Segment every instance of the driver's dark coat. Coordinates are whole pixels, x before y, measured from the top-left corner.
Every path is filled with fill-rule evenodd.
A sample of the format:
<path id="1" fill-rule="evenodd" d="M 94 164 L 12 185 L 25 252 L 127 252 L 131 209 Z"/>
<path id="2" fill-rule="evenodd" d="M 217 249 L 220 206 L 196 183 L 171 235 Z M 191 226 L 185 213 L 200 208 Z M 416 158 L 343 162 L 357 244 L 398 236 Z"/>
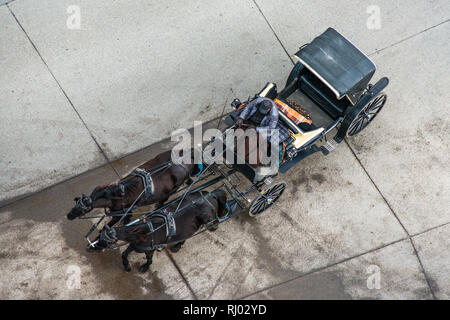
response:
<path id="1" fill-rule="evenodd" d="M 289 136 L 289 131 L 278 124 L 279 112 L 277 106 L 270 98 L 260 97 L 255 99 L 246 105 L 240 114 L 239 117 L 245 120 L 249 120 L 252 116 L 257 111 L 259 107 L 258 105 L 263 101 L 271 101 L 272 106 L 269 112 L 262 120 L 260 124 L 256 129 L 257 132 L 263 134 L 264 138 L 265 136 L 269 142 L 271 142 L 270 131 L 273 129 L 278 129 L 279 138 L 279 142 L 286 140 Z"/>
<path id="2" fill-rule="evenodd" d="M 260 124 L 256 129 L 258 133 L 264 130 L 276 129 L 277 124 L 279 115 L 277 106 L 275 104 L 270 98 L 260 97 L 255 99 L 246 105 L 239 116 L 241 118 L 244 120 L 248 120 L 258 109 L 258 105 L 263 101 L 271 101 L 272 107 L 269 112 L 262 120 Z"/>

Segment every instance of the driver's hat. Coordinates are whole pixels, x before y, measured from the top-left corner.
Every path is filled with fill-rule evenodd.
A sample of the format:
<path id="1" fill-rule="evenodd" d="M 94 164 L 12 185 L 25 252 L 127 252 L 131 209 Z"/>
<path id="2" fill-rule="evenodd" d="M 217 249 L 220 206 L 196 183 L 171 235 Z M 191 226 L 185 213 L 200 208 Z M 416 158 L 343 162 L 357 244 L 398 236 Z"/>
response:
<path id="1" fill-rule="evenodd" d="M 269 101 L 267 100 L 263 100 L 259 105 L 259 112 L 262 114 L 267 114 L 272 106 L 272 103 Z"/>

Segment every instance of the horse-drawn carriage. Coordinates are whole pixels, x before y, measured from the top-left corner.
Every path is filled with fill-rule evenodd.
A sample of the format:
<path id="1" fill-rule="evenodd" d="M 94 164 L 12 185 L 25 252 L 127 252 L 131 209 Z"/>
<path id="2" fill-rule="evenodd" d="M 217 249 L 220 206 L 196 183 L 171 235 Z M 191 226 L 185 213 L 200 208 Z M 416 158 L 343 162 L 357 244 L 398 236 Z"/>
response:
<path id="1" fill-rule="evenodd" d="M 381 78 L 375 85 L 368 84 L 376 69 L 374 63 L 343 36 L 330 27 L 310 43 L 302 46 L 292 57 L 296 62 L 287 80 L 285 87 L 278 93 L 275 83 L 268 83 L 255 97 L 266 97 L 274 101 L 279 110 L 279 125 L 289 132 L 287 138 L 280 142 L 280 150 L 278 171 L 284 173 L 304 158 L 320 150 L 325 156 L 334 149 L 345 137 L 358 134 L 375 118 L 386 102 L 386 95 L 381 92 L 388 84 L 388 78 Z M 169 244 L 176 234 L 175 217 L 182 215 L 185 208 L 200 203 L 209 203 L 211 207 L 219 210 L 220 204 L 214 206 L 202 193 L 211 188 L 220 188 L 226 192 L 225 212 L 217 212 L 216 219 L 210 219 L 204 227 L 194 233 L 191 237 L 227 221 L 239 213 L 248 210 L 249 215 L 256 216 L 271 207 L 282 195 L 286 187 L 286 183 L 277 179 L 276 175 L 258 175 L 254 167 L 246 163 L 219 163 L 212 161 L 205 163 L 199 163 L 199 168 L 189 184 L 182 187 L 176 186 L 170 195 L 175 198 L 162 203 L 154 210 L 135 213 L 134 210 L 152 186 L 151 176 L 156 174 L 154 169 L 142 170 L 131 175 L 142 180 L 143 190 L 130 205 L 119 210 L 107 210 L 93 226 L 86 236 L 91 247 L 95 247 L 102 240 L 104 244 L 103 249 L 118 248 L 118 239 L 114 228 L 146 226 L 145 232 L 147 236 L 162 228 L 166 236 L 165 242 L 157 244 L 152 243 L 141 250 L 153 250 L 161 248 Z M 236 99 L 232 103 L 234 110 L 224 118 L 225 128 L 224 133 L 233 128 L 238 117 L 245 104 Z M 105 227 L 95 241 L 89 237 L 105 217 L 114 217 L 116 225 Z M 77 199 L 78 217 L 92 209 L 92 199 L 86 196 Z M 251 183 L 242 189 L 241 179 L 242 175 Z M 225 150 L 214 155 L 216 159 L 224 156 Z M 124 219 L 136 214 L 140 215 L 134 220 Z M 194 194 L 200 195 L 193 201 L 187 199 Z M 156 229 L 152 219 L 159 219 Z M 125 190 L 119 182 L 120 191 L 123 195 Z M 301 125 L 308 123 L 307 129 Z M 162 170 L 160 165 L 156 170 Z"/>

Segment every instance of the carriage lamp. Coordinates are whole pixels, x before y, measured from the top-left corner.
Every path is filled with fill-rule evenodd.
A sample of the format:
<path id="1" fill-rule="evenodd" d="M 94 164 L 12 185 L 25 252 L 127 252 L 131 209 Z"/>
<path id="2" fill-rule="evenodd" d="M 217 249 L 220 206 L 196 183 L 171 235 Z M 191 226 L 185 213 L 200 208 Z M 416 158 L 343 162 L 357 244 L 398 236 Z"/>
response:
<path id="1" fill-rule="evenodd" d="M 231 102 L 231 106 L 234 107 L 232 108 L 236 110 L 238 106 L 242 104 L 240 100 L 237 98 L 236 98 Z"/>

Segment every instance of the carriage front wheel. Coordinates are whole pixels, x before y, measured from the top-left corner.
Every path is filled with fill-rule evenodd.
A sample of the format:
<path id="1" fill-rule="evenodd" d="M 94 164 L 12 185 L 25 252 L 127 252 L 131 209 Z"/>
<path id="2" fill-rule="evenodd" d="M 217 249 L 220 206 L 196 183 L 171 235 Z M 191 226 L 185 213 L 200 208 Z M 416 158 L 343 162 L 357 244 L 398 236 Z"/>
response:
<path id="1" fill-rule="evenodd" d="M 278 182 L 274 182 L 264 189 L 262 193 L 257 196 L 252 202 L 249 208 L 249 215 L 253 217 L 258 215 L 267 209 L 280 198 L 286 187 L 286 184 L 283 180 Z"/>

